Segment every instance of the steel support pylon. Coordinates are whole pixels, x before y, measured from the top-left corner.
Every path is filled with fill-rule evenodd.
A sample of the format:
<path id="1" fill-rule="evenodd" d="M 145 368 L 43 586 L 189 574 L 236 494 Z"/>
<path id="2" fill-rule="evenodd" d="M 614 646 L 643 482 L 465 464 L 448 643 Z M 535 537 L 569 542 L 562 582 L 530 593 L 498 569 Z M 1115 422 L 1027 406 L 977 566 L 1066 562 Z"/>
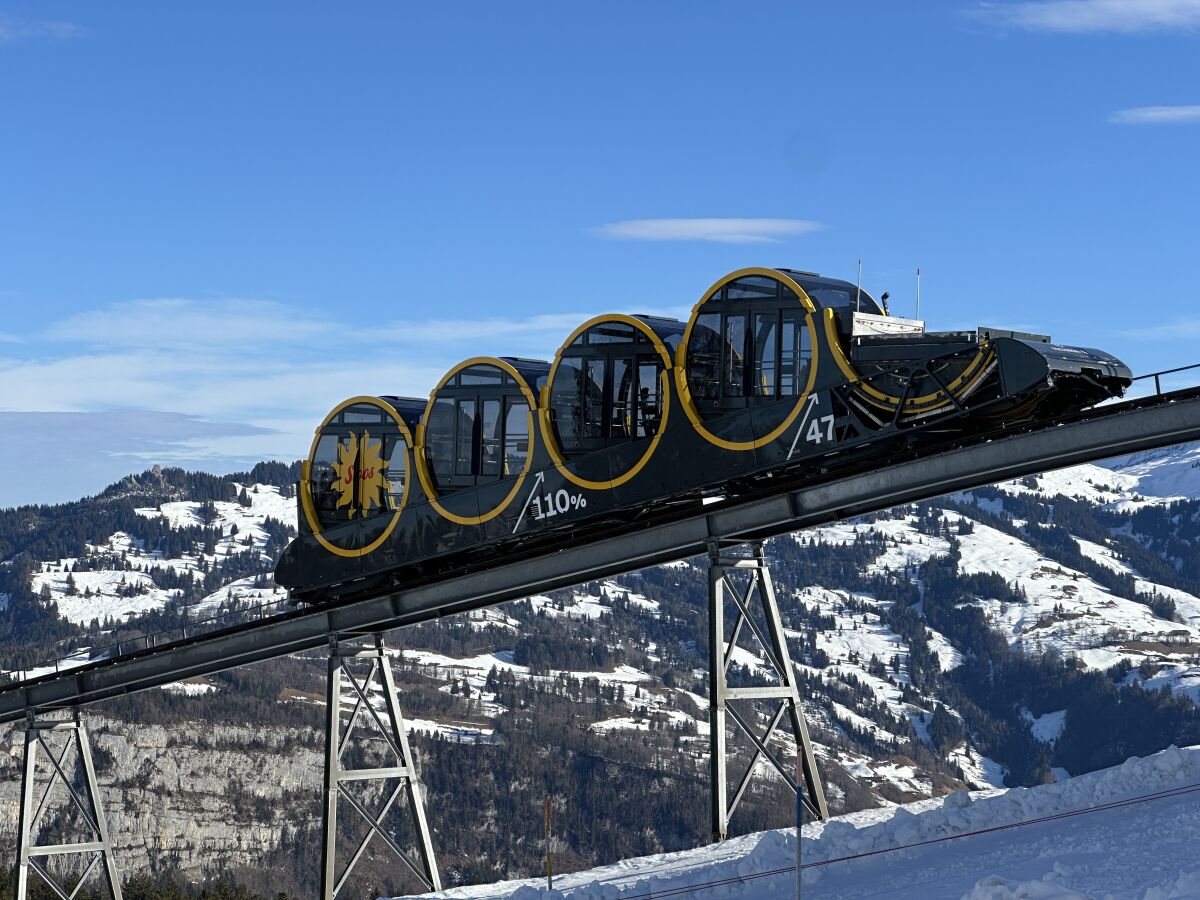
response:
<path id="1" fill-rule="evenodd" d="M 425 812 L 418 776 L 399 703 L 394 678 L 382 636 L 376 635 L 366 638 L 342 635 L 331 638 L 327 698 L 323 849 L 322 856 L 322 900 L 333 900 L 347 882 L 374 837 L 378 837 L 428 890 L 441 890 L 441 882 Z M 354 768 L 344 767 L 342 759 L 359 721 L 366 714 L 379 731 L 359 736 L 380 738 L 386 746 L 385 755 L 394 759 L 394 765 Z M 339 875 L 337 865 L 338 806 L 341 798 L 370 826 Z M 390 832 L 384 822 L 402 793 L 409 809 L 420 859 L 415 861 Z M 365 802 L 347 789 L 348 782 L 380 781 L 383 802 L 372 812 Z M 341 692 L 348 686 L 354 699 L 344 731 L 342 727 Z M 371 703 L 372 686 L 378 687 L 383 704 L 382 714 Z M 361 676 L 354 672 L 356 667 L 363 671 Z"/>
<path id="2" fill-rule="evenodd" d="M 810 815 L 821 820 L 828 817 L 828 809 L 803 713 L 797 681 L 784 634 L 772 578 L 761 543 L 752 543 L 749 557 L 734 556 L 715 541 L 709 544 L 710 745 L 712 832 L 714 841 L 727 838 L 729 821 L 744 795 L 760 758 L 765 758 L 800 798 Z M 779 677 L 776 685 L 748 687 L 728 687 L 727 673 L 744 628 L 748 628 L 757 640 L 766 663 Z M 753 744 L 754 752 L 730 799 L 727 777 L 726 719 L 731 719 Z M 806 796 L 788 770 L 796 767 L 789 761 L 781 761 L 769 747 L 769 739 L 787 714 L 800 757 Z M 731 701 L 759 701 L 778 703 L 764 731 L 759 732 L 752 717 L 731 706 Z M 732 630 L 727 636 L 725 624 L 726 599 L 732 600 L 738 612 Z M 755 593 L 759 596 L 765 627 L 752 614 Z"/>
<path id="3" fill-rule="evenodd" d="M 90 744 L 77 710 L 70 719 L 29 716 L 25 729 L 23 774 L 18 828 L 16 900 L 27 900 L 31 871 L 39 875 L 57 896 L 66 900 L 74 900 L 91 875 L 99 868 L 113 900 L 122 900 L 121 885 L 98 788 Z M 82 839 L 66 840 L 53 844 L 36 844 L 55 788 L 61 782 L 69 801 L 63 805 L 60 832 L 65 839 L 65 829 L 75 830 Z M 49 857 L 79 856 L 81 865 L 86 862 L 77 884 L 70 890 L 60 885 L 50 871 Z M 49 764 L 49 779 L 41 790 L 37 803 L 39 749 Z M 58 735 L 66 736 L 61 748 L 54 746 Z M 78 821 L 71 821 L 73 812 Z"/>

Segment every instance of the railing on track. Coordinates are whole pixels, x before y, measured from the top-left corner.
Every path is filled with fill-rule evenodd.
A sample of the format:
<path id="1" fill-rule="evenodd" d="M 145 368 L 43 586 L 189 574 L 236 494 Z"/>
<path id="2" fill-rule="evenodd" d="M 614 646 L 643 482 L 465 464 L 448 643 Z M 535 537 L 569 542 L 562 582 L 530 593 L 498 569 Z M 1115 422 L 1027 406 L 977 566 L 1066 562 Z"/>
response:
<path id="1" fill-rule="evenodd" d="M 1153 379 L 1155 390 L 1154 396 L 1163 396 L 1165 392 L 1163 391 L 1161 380 L 1163 376 L 1171 375 L 1187 371 L 1200 370 L 1200 364 L 1193 364 L 1187 366 L 1179 367 L 1134 377 L 1131 381 L 1136 382 Z"/>

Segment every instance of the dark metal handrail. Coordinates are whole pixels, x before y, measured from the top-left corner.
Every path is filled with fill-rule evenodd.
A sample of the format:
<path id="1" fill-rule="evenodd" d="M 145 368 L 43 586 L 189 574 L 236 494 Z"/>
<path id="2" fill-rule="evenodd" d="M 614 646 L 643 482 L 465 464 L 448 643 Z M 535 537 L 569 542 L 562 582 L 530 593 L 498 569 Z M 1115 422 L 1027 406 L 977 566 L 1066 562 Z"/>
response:
<path id="1" fill-rule="evenodd" d="M 1153 378 L 1155 387 L 1155 396 L 1160 396 L 1164 393 L 1162 389 L 1161 382 L 1162 376 L 1169 375 L 1191 370 L 1200 369 L 1200 364 L 1193 364 L 1187 366 L 1179 367 L 1134 377 L 1132 381 L 1140 381 Z"/>

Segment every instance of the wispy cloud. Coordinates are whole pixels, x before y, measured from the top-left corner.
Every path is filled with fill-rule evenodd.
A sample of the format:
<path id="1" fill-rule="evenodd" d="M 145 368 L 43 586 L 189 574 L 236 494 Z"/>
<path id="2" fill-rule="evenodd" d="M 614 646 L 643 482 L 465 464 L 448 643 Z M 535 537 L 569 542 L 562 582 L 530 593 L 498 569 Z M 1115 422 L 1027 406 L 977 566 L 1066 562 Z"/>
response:
<path id="1" fill-rule="evenodd" d="M 0 411 L 89 412 L 116 409 L 165 410 L 225 421 L 259 423 L 265 418 L 288 419 L 287 429 L 302 450 L 314 420 L 346 396 L 363 393 L 395 394 L 423 397 L 451 365 L 473 355 L 512 355 L 549 359 L 574 327 L 592 316 L 587 310 L 508 318 L 395 320 L 364 328 L 331 314 L 312 313 L 283 303 L 258 301 L 167 299 L 120 303 L 72 316 L 20 341 L 31 353 L 0 355 Z M 686 309 L 613 310 L 686 315 Z"/>
<path id="2" fill-rule="evenodd" d="M 1027 30 L 1078 34 L 1111 32 L 1120 33 L 1134 33 L 1169 30 L 1189 31 L 1200 28 L 1200 0 L 1038 0 L 1034 2 L 1001 3 L 987 2 L 969 11 L 970 15 L 1003 26 Z"/>
<path id="3" fill-rule="evenodd" d="M 301 448 L 284 446 L 271 428 L 215 421 L 173 413 L 127 410 L 91 413 L 0 412 L 0 463 L 10 469 L 21 468 L 22 478 L 8 480 L 0 489 L 0 506 L 64 501 L 92 494 L 129 473 L 139 471 L 156 463 L 194 468 L 209 467 L 224 471 L 247 468 L 268 457 L 289 461 L 304 454 Z M 31 445 L 39 447 L 38 465 L 27 465 Z"/>
<path id="4" fill-rule="evenodd" d="M 594 230 L 603 238 L 651 241 L 704 241 L 736 244 L 780 242 L 782 238 L 820 230 L 823 226 L 819 223 L 805 220 L 784 218 L 663 218 L 620 221 L 602 225 Z"/>
<path id="5" fill-rule="evenodd" d="M 470 319 L 403 319 L 363 326 L 354 318 L 308 312 L 279 302 L 229 299 L 204 301 L 181 298 L 128 301 L 74 315 L 46 328 L 40 336 L 40 341 L 89 348 L 103 355 L 133 351 L 151 353 L 167 350 L 186 358 L 242 355 L 250 351 L 260 358 L 275 353 L 288 360 L 301 356 L 309 360 L 379 352 L 394 357 L 398 348 L 421 348 L 428 357 L 431 351 L 504 354 L 552 352 L 572 329 L 590 315 L 585 311 L 541 314 L 522 318 L 493 317 Z"/>
<path id="6" fill-rule="evenodd" d="M 315 340 L 324 335 L 338 332 L 338 322 L 300 314 L 285 304 L 268 301 L 229 299 L 202 301 L 180 298 L 164 298 L 131 301 L 81 313 L 50 326 L 43 335 L 47 340 L 105 347 L 184 348 L 194 353 L 204 347 L 230 350 L 267 343 L 286 344 Z"/>
<path id="7" fill-rule="evenodd" d="M 1168 323 L 1140 328 L 1121 329 L 1115 333 L 1123 337 L 1131 339 L 1159 341 L 1180 340 L 1194 340 L 1200 337 L 1200 319 L 1184 319 Z"/>
<path id="8" fill-rule="evenodd" d="M 34 20 L 14 17 L 0 13 L 0 44 L 30 38 L 66 39 L 80 37 L 84 33 L 82 28 L 74 24 L 62 21 Z"/>
<path id="9" fill-rule="evenodd" d="M 1151 106 L 1126 109 L 1113 112 L 1109 117 L 1110 122 L 1118 124 L 1191 124 L 1200 123 L 1200 105 L 1179 105 L 1175 106 Z"/>
<path id="10" fill-rule="evenodd" d="M 325 314 L 271 301 L 172 298 L 118 303 L 71 316 L 39 332 L 18 336 L 21 346 L 0 355 L 0 435 L 47 433 L 47 428 L 71 428 L 71 439 L 56 443 L 54 470 L 66 453 L 93 448 L 103 464 L 85 467 L 87 489 L 74 483 L 55 494 L 42 482 L 33 493 L 0 484 L 0 506 L 25 498 L 62 499 L 97 490 L 124 473 L 157 461 L 227 472 L 264 458 L 295 459 L 306 454 L 314 426 L 335 403 L 357 394 L 391 394 L 423 398 L 452 365 L 474 355 L 512 355 L 549 359 L 573 329 L 592 316 L 588 310 L 549 312 L 529 317 L 395 320 L 364 328 L 332 307 Z M 0 466 L 17 467 L 16 444 L 0 441 Z M 687 308 L 643 308 L 611 311 L 687 316 Z M 124 443 L 112 437 L 124 427 L 129 438 Z"/>

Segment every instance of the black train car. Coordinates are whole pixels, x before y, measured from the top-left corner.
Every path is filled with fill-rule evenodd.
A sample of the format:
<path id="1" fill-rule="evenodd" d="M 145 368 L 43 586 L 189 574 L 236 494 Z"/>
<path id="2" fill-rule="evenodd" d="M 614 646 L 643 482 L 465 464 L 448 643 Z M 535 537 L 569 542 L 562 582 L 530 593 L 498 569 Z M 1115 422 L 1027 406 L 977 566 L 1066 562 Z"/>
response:
<path id="1" fill-rule="evenodd" d="M 706 291 L 687 322 L 640 315 L 604 314 L 576 328 L 549 363 L 517 358 L 473 358 L 453 367 L 425 400 L 384 396 L 353 397 L 336 407 L 318 428 L 299 488 L 299 537 L 285 550 L 275 576 L 298 602 L 327 602 L 405 584 L 449 570 L 461 570 L 675 517 L 714 499 L 736 499 L 874 464 L 899 452 L 949 444 L 986 430 L 1054 418 L 1123 393 L 1132 377 L 1122 362 L 1100 351 L 1055 345 L 1047 337 L 982 328 L 964 332 L 926 332 L 921 322 L 891 317 L 869 294 L 846 282 L 788 269 L 753 268 L 732 272 Z"/>

